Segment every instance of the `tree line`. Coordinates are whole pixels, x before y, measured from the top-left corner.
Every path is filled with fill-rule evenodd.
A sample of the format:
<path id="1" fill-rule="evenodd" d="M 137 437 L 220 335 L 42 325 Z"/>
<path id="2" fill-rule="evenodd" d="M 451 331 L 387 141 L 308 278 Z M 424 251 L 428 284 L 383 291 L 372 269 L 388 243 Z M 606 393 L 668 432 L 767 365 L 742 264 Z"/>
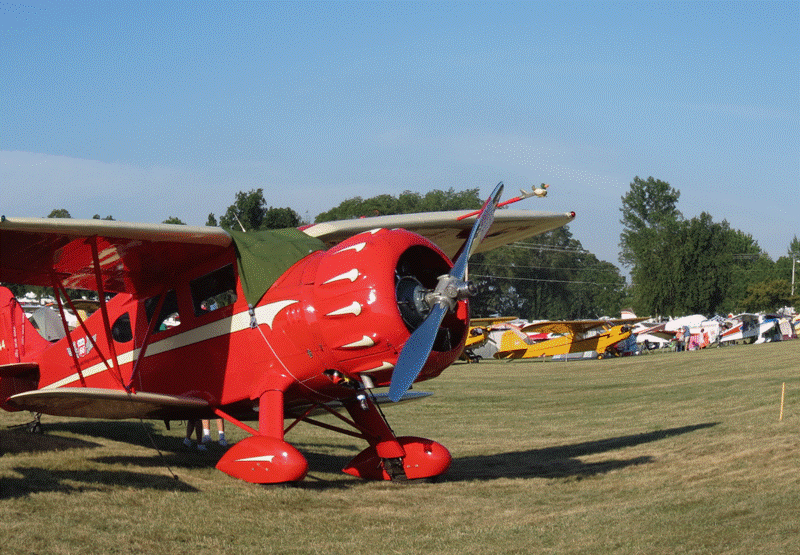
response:
<path id="1" fill-rule="evenodd" d="M 666 182 L 652 178 L 642 179 L 636 176 L 622 200 L 621 209 L 623 230 L 620 237 L 620 262 L 630 268 L 631 282 L 628 293 L 630 303 L 636 311 L 645 314 L 671 316 L 698 313 L 707 315 L 733 313 L 745 311 L 770 311 L 797 304 L 800 298 L 791 292 L 792 259 L 800 256 L 800 243 L 795 235 L 789 244 L 786 255 L 773 262 L 750 235 L 730 227 L 728 221 L 717 222 L 706 212 L 689 219 L 684 218 L 677 206 L 680 193 Z"/>
<path id="2" fill-rule="evenodd" d="M 619 268 L 587 251 L 565 226 L 541 235 L 474 256 L 470 262 L 470 276 L 480 291 L 471 301 L 472 317 L 513 315 L 529 319 L 576 319 L 618 315 L 623 308 L 633 308 L 638 315 L 675 316 L 697 313 L 708 315 L 764 310 L 769 311 L 800 302 L 798 295 L 791 295 L 792 256 L 800 258 L 800 242 L 795 235 L 788 247 L 788 255 L 773 262 L 750 235 L 731 228 L 727 221 L 715 222 L 708 212 L 686 220 L 677 208 L 680 192 L 661 180 L 635 177 L 621 201 L 620 265 L 630 269 L 630 284 Z M 369 198 L 353 197 L 316 217 L 317 222 L 396 214 L 479 208 L 483 202 L 477 188 L 456 191 L 452 189 L 420 193 L 405 191 L 396 196 L 385 194 Z M 294 209 L 268 206 L 261 188 L 239 193 L 219 219 L 211 212 L 205 224 L 230 229 L 258 230 L 297 227 L 305 223 Z M 48 217 L 71 217 L 67 209 L 55 209 Z M 185 224 L 177 216 L 171 216 L 162 223 Z M 16 295 L 35 288 L 15 286 Z"/>

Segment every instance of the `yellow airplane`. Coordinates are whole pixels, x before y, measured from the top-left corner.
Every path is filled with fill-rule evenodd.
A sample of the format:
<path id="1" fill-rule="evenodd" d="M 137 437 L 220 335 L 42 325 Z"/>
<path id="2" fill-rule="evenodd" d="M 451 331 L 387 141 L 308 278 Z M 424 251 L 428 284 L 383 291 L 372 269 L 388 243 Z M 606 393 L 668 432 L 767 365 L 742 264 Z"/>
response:
<path id="1" fill-rule="evenodd" d="M 464 349 L 459 359 L 469 362 L 477 362 L 482 358 L 474 354 L 474 350 L 484 345 L 488 340 L 490 331 L 492 330 L 493 326 L 518 319 L 515 315 L 511 317 L 481 318 L 471 318 L 469 329 Z"/>
<path id="2" fill-rule="evenodd" d="M 599 359 L 606 355 L 619 354 L 613 349 L 616 344 L 630 337 L 633 324 L 645 318 L 624 319 L 575 320 L 567 321 L 542 321 L 529 324 L 519 330 L 510 329 L 501 336 L 499 350 L 493 355 L 497 358 L 532 358 L 590 351 L 596 351 Z M 527 334 L 542 333 L 560 334 L 556 337 L 536 342 L 532 341 Z"/>

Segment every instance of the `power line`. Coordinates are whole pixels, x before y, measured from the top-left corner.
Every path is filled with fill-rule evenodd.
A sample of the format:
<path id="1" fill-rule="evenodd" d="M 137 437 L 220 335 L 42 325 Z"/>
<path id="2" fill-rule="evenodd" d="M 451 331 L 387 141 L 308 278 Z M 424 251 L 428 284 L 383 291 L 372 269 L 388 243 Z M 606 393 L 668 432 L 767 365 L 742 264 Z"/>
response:
<path id="1" fill-rule="evenodd" d="M 572 253 L 591 254 L 590 252 L 580 247 L 557 246 L 553 245 L 538 245 L 527 243 L 516 242 L 509 245 L 511 247 L 521 248 L 527 250 L 533 250 L 553 252 L 565 252 Z"/>
<path id="2" fill-rule="evenodd" d="M 542 282 L 551 283 L 560 283 L 581 284 L 603 286 L 617 286 L 618 284 L 573 280 L 560 280 L 536 278 L 514 277 L 497 276 L 480 274 L 471 274 L 471 277 L 476 277 L 491 279 L 497 279 L 517 281 Z"/>
<path id="3" fill-rule="evenodd" d="M 587 269 L 591 270 L 614 273 L 614 272 L 618 272 L 618 269 L 600 268 L 599 265 L 595 265 L 578 267 L 556 267 L 540 266 L 518 265 L 514 264 L 510 265 L 485 263 L 476 263 L 478 262 L 469 264 L 472 266 L 499 267 L 511 267 L 517 269 L 533 269 L 556 270 L 576 270 L 578 271 Z"/>

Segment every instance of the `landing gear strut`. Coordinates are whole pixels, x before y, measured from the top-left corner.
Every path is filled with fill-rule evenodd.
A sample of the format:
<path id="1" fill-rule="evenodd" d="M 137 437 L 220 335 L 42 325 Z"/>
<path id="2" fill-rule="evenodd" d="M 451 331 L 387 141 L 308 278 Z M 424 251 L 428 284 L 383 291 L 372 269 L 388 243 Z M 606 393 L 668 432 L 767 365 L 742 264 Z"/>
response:
<path id="1" fill-rule="evenodd" d="M 26 430 L 30 433 L 42 434 L 43 430 L 41 422 L 41 414 L 43 414 L 39 412 L 35 412 L 37 413 L 32 413 L 35 419 L 26 424 Z"/>

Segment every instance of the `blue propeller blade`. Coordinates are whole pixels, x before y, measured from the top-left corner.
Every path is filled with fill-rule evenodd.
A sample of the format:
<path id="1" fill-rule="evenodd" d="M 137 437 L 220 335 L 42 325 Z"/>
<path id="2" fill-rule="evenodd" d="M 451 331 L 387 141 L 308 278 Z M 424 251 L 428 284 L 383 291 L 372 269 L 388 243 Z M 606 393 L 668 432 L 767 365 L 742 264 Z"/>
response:
<path id="1" fill-rule="evenodd" d="M 428 316 L 421 326 L 415 330 L 403 347 L 392 375 L 388 397 L 393 402 L 399 401 L 416 379 L 424 366 L 433 347 L 440 325 L 448 311 L 448 306 L 445 301 L 440 301 L 433 306 Z M 499 202 L 503 187 L 502 181 L 497 186 L 485 203 L 479 216 L 473 226 L 469 236 L 446 280 L 463 280 L 466 274 L 467 262 L 469 258 L 485 236 L 493 221 L 496 207 Z M 437 286 L 437 292 L 441 289 Z"/>
<path id="2" fill-rule="evenodd" d="M 436 304 L 424 322 L 411 336 L 403 348 L 393 372 L 388 396 L 391 401 L 396 402 L 400 400 L 416 379 L 423 367 L 432 349 L 438 330 L 439 326 L 447 313 L 447 309 L 441 305 Z"/>
<path id="3" fill-rule="evenodd" d="M 504 185 L 501 181 L 496 187 L 489 198 L 485 201 L 480 214 L 473 226 L 469 236 L 459 256 L 449 274 L 459 279 L 463 279 L 466 272 L 467 262 L 469 258 L 485 236 L 493 222 L 495 210 L 500 200 Z"/>

